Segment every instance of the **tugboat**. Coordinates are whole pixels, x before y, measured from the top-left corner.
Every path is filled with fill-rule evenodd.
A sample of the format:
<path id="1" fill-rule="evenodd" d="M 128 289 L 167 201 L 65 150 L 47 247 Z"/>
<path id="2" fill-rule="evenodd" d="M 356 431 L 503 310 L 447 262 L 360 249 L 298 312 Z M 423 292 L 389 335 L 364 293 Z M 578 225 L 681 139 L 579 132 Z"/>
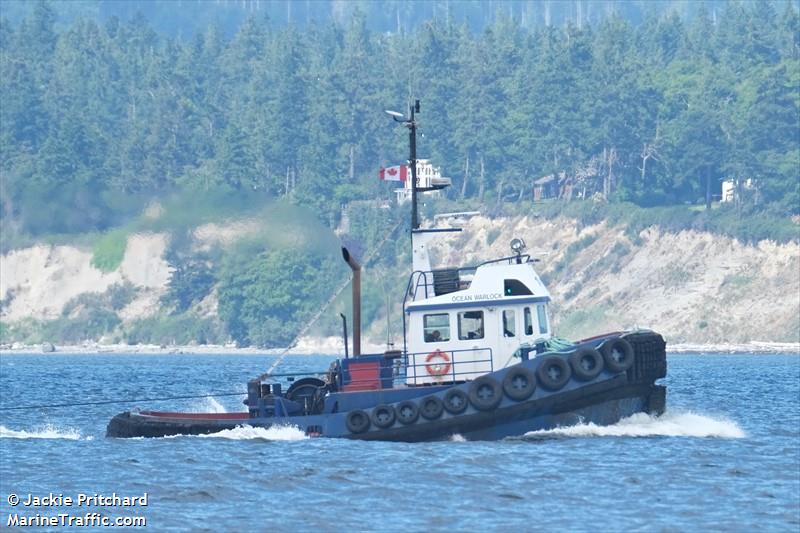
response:
<path id="1" fill-rule="evenodd" d="M 345 357 L 334 362 L 326 372 L 294 381 L 284 393 L 282 385 L 266 374 L 247 383 L 246 411 L 235 413 L 185 413 L 131 410 L 114 416 L 107 426 L 107 437 L 159 437 L 183 434 L 207 434 L 244 425 L 258 427 L 295 426 L 310 436 L 412 442 L 448 439 L 456 433 L 469 440 L 493 440 L 522 435 L 531 431 L 585 423 L 608 425 L 639 412 L 660 415 L 665 410 L 666 388 L 655 381 L 666 376 L 665 340 L 650 329 L 609 333 L 571 343 L 553 336 L 549 319 L 550 294 L 533 267 L 537 260 L 526 254 L 522 238 L 511 241 L 512 254 L 470 267 L 431 269 L 428 244 L 437 237 L 462 230 L 458 228 L 420 228 L 417 211 L 416 116 L 420 109 L 418 99 L 408 115 L 386 111 L 396 120 L 410 129 L 412 270 L 403 297 L 403 349 L 363 355 L 360 348 L 360 265 L 345 247 L 342 256 L 353 271 L 353 355 L 348 354 L 345 324 Z"/>

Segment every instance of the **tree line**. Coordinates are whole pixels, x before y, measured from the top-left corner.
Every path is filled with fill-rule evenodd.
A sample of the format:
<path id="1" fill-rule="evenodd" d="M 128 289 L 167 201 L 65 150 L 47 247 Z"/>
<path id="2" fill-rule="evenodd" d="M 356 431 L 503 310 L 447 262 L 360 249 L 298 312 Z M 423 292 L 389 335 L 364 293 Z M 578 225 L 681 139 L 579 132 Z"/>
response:
<path id="1" fill-rule="evenodd" d="M 214 25 L 186 39 L 159 35 L 142 15 L 123 21 L 113 16 L 101 24 L 84 18 L 58 30 L 52 5 L 42 2 L 21 23 L 0 22 L 0 211 L 4 232 L 32 234 L 102 230 L 137 212 L 148 199 L 174 191 L 250 190 L 312 206 L 324 217 L 336 217 L 342 204 L 355 199 L 390 197 L 391 191 L 377 182 L 377 168 L 407 158 L 406 133 L 382 112 L 421 99 L 419 155 L 433 160 L 455 182 L 448 195 L 496 203 L 531 197 L 534 180 L 550 174 L 569 176 L 590 193 L 647 206 L 702 203 L 719 194 L 722 179 L 752 180 L 748 204 L 783 215 L 800 213 L 800 18 L 791 3 L 759 1 L 745 4 L 732 2 L 713 14 L 700 8 L 690 21 L 669 13 L 653 13 L 636 25 L 612 13 L 596 24 L 524 27 L 518 18 L 497 15 L 479 34 L 448 19 L 433 18 L 410 32 L 372 32 L 358 9 L 347 21 L 280 27 L 257 15 L 247 19 L 230 39 Z"/>

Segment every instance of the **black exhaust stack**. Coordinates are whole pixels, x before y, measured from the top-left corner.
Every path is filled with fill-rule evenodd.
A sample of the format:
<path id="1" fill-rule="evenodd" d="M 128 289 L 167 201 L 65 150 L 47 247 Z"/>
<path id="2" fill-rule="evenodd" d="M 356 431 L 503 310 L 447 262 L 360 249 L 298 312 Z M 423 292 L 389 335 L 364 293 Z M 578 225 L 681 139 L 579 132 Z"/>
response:
<path id="1" fill-rule="evenodd" d="M 352 289 L 352 297 L 353 317 L 352 321 L 353 349 L 353 356 L 358 357 L 361 353 L 361 311 L 360 307 L 361 295 L 360 275 L 361 271 L 361 266 L 353 257 L 345 247 L 342 247 L 342 254 L 345 261 L 350 267 L 353 272 Z"/>

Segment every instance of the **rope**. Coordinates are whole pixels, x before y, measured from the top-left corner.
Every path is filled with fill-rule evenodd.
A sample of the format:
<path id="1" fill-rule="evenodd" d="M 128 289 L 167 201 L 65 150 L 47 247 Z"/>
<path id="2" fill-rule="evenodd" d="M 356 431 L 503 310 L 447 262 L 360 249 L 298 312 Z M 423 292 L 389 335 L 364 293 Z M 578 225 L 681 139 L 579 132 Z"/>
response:
<path id="1" fill-rule="evenodd" d="M 210 394 L 147 398 L 120 400 L 101 400 L 86 402 L 78 402 L 61 404 L 33 405 L 4 407 L 0 407 L 0 412 L 16 410 L 27 410 L 53 408 L 59 408 L 102 405 L 160 401 L 188 399 L 197 399 L 214 397 L 241 396 L 248 394 L 245 392 L 218 392 Z M 302 373 L 272 374 L 272 377 L 282 377 L 313 376 L 325 374 L 322 372 L 306 372 Z"/>
<path id="2" fill-rule="evenodd" d="M 558 337 L 551 337 L 550 339 L 543 341 L 545 348 L 545 353 L 550 352 L 564 351 L 573 348 L 576 344 L 566 339 Z M 526 342 L 521 344 L 511 356 L 515 358 L 521 358 L 522 349 L 534 349 L 538 343 L 535 341 L 530 343 Z"/>
<path id="3" fill-rule="evenodd" d="M 106 400 L 87 402 L 80 402 L 60 404 L 31 405 L 23 406 L 0 407 L 0 411 L 25 410 L 52 408 L 59 408 L 85 406 L 90 406 L 129 403 L 144 402 L 149 402 L 184 399 L 192 399 L 229 396 L 246 395 L 246 392 L 220 392 L 218 393 L 199 395 L 192 395 L 165 397 L 148 398 L 121 400 Z"/>
<path id="4" fill-rule="evenodd" d="M 545 342 L 546 347 L 548 351 L 561 351 L 569 349 L 575 346 L 575 343 L 563 338 L 553 336 Z"/>
<path id="5" fill-rule="evenodd" d="M 326 312 L 328 308 L 351 282 L 352 276 L 344 281 L 327 301 L 302 329 L 298 333 L 285 349 L 280 352 L 278 357 L 268 369 L 268 370 L 256 378 L 258 381 L 262 381 L 270 377 L 274 377 L 272 373 L 282 361 L 292 348 L 294 348 L 299 340 L 317 321 Z M 391 229 L 379 243 L 365 258 L 362 267 L 366 267 L 372 259 L 388 240 L 398 227 L 403 223 L 401 219 Z"/>

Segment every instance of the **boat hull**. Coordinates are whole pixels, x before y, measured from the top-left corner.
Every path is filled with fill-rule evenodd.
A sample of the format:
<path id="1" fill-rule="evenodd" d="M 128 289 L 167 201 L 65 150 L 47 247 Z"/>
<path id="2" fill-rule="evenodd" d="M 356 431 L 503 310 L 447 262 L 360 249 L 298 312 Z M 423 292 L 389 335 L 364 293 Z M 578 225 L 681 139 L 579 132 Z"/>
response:
<path id="1" fill-rule="evenodd" d="M 579 378 L 571 370 L 569 379 L 555 390 L 554 384 L 547 381 L 543 366 L 557 359 L 568 360 L 567 354 L 547 354 L 492 373 L 472 382 L 431 389 L 424 387 L 408 388 L 409 397 L 403 400 L 392 397 L 392 403 L 383 403 L 380 391 L 344 393 L 367 395 L 362 398 L 373 400 L 371 409 L 353 409 L 312 415 L 250 418 L 247 413 L 193 414 L 142 412 L 125 412 L 114 417 L 108 425 L 107 437 L 160 437 L 172 435 L 192 435 L 213 433 L 243 425 L 256 427 L 295 426 L 310 436 L 324 437 L 414 442 L 450 439 L 455 433 L 469 440 L 494 440 L 523 435 L 528 432 L 585 423 L 607 426 L 636 413 L 660 414 L 665 410 L 666 388 L 654 382 L 666 375 L 665 344 L 661 336 L 652 332 L 638 332 L 624 336 L 633 349 L 633 362 L 626 370 L 615 372 L 607 367 L 595 376 Z M 511 384 L 515 379 L 536 376 L 537 385 L 531 390 L 514 391 Z M 400 412 L 412 403 L 418 411 L 416 417 L 401 419 Z M 451 395 L 469 399 L 465 406 L 453 408 Z M 424 413 L 423 405 L 440 404 L 439 408 Z M 389 420 L 380 418 L 381 411 L 394 413 Z M 602 338 L 585 347 L 602 343 Z"/>

